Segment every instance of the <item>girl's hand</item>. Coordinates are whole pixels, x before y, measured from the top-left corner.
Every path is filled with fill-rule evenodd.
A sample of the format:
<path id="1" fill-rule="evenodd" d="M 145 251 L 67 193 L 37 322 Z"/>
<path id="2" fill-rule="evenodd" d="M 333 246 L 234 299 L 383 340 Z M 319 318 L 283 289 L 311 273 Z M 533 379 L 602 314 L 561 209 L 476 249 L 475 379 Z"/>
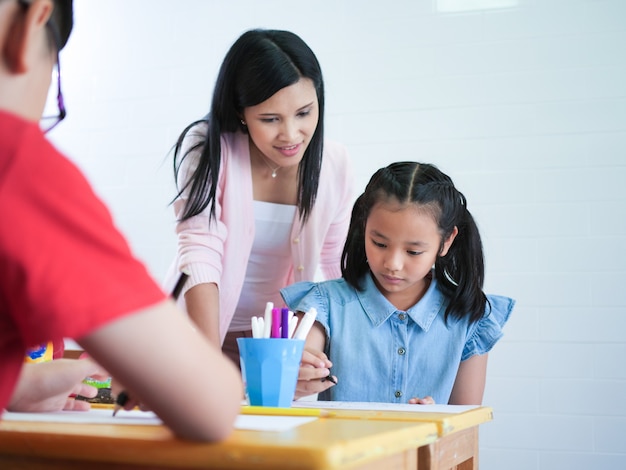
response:
<path id="1" fill-rule="evenodd" d="M 334 383 L 329 378 L 332 363 L 322 351 L 306 348 L 303 353 L 295 395 L 296 400 L 303 397 L 322 392 L 335 385 L 337 378 L 333 376 Z"/>
<path id="2" fill-rule="evenodd" d="M 408 403 L 411 404 L 430 405 L 435 403 L 434 399 L 430 396 L 426 396 L 422 398 L 416 397 L 409 399 Z"/>

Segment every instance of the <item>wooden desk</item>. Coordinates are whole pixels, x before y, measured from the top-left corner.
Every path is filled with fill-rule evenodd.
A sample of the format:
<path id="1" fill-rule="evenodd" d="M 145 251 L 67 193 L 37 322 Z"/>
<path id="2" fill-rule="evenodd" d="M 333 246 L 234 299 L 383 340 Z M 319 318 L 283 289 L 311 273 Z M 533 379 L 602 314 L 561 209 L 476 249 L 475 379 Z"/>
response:
<path id="1" fill-rule="evenodd" d="M 479 425 L 493 419 L 492 408 L 482 407 L 477 409 L 454 415 L 442 416 L 435 414 L 427 418 L 438 425 L 440 437 L 435 442 L 418 449 L 418 469 L 426 468 L 430 470 L 446 470 L 452 468 L 459 470 L 478 470 L 479 458 Z"/>
<path id="2" fill-rule="evenodd" d="M 479 407 L 459 413 L 406 412 L 382 410 L 348 410 L 332 408 L 328 408 L 336 418 L 347 419 L 377 420 L 431 423 L 437 425 L 438 438 L 435 442 L 418 448 L 418 470 L 446 470 L 450 469 L 465 470 L 477 470 L 479 457 L 478 434 L 479 425 L 492 420 L 494 411 L 489 407 Z M 324 409 L 323 402 L 311 402 L 317 406 Z"/>
<path id="3" fill-rule="evenodd" d="M 0 466 L 3 470 L 18 469 L 48 470 L 119 469 L 123 470 L 189 468 L 224 469 L 386 469 L 418 469 L 418 449 L 437 440 L 438 428 L 435 423 L 413 421 L 348 419 L 338 418 L 321 418 L 285 432 L 246 431 L 236 430 L 227 441 L 216 444 L 202 444 L 177 440 L 165 426 L 100 425 L 4 421 L 0 421 Z"/>

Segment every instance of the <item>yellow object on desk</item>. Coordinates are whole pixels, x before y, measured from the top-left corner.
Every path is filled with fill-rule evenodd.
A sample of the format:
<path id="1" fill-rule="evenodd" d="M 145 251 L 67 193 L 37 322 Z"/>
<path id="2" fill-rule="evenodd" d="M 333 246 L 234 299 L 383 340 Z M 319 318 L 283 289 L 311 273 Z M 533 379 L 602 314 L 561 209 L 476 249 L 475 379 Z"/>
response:
<path id="1" fill-rule="evenodd" d="M 293 408 L 302 409 L 313 408 L 334 413 L 333 416 L 346 419 L 395 420 L 405 421 L 432 422 L 437 423 L 440 436 L 485 423 L 493 419 L 493 408 L 480 406 L 436 405 L 425 405 L 378 403 L 323 401 L 298 401 L 293 403 Z"/>
<path id="2" fill-rule="evenodd" d="M 34 347 L 28 348 L 25 357 L 25 362 L 30 363 L 38 363 L 52 361 L 53 359 L 54 349 L 53 342 L 49 340 L 49 342 L 38 345 Z"/>
<path id="3" fill-rule="evenodd" d="M 94 409 L 108 409 L 113 410 L 114 406 L 114 404 L 112 403 L 90 403 L 90 407 Z"/>

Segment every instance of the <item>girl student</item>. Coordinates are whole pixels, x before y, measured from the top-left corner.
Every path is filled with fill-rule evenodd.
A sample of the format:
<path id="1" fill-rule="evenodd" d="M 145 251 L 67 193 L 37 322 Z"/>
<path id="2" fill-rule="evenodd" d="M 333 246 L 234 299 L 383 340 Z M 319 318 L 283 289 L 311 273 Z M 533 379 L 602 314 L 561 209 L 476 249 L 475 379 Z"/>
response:
<path id="1" fill-rule="evenodd" d="M 488 353 L 502 335 L 502 329 L 514 305 L 513 299 L 499 296 L 486 296 L 482 290 L 484 275 L 483 251 L 479 232 L 463 195 L 455 187 L 451 179 L 433 165 L 413 162 L 398 162 L 378 170 L 354 205 L 348 237 L 342 255 L 342 278 L 319 283 L 301 282 L 280 290 L 289 308 L 302 312 L 317 308 L 317 321 L 308 336 L 295 398 L 318 393 L 321 400 L 409 403 L 481 404 L 485 383 Z M 331 366 L 335 381 L 325 380 Z"/>
<path id="2" fill-rule="evenodd" d="M 251 336 L 251 317 L 263 314 L 267 301 L 282 305 L 279 289 L 295 281 L 313 280 L 319 267 L 326 279 L 341 277 L 341 251 L 346 237 L 353 198 L 353 176 L 346 148 L 324 139 L 324 88 L 321 68 L 314 53 L 300 37 L 288 31 L 254 29 L 241 34 L 226 55 L 217 78 L 209 115 L 190 124 L 181 134 L 174 148 L 174 167 L 179 190 L 174 206 L 177 219 L 178 252 L 169 277 L 171 282 L 181 270 L 190 276 L 181 295 L 182 305 L 200 330 L 216 344 L 223 343 L 223 352 L 239 364 L 236 337 Z"/>

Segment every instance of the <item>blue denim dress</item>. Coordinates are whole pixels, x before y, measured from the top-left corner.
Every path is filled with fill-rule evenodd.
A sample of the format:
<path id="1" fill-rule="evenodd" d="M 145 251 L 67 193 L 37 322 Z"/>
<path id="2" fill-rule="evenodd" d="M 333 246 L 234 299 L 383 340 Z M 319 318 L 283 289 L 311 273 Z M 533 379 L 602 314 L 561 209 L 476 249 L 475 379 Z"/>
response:
<path id="1" fill-rule="evenodd" d="M 407 311 L 399 311 L 377 290 L 371 275 L 362 281 L 363 291 L 356 290 L 342 278 L 318 283 L 300 282 L 280 290 L 286 305 L 293 311 L 308 311 L 312 306 L 318 310 L 317 319 L 327 332 L 326 353 L 333 364 L 332 372 L 339 380 L 337 385 L 319 395 L 320 400 L 405 403 L 412 397 L 432 396 L 437 403 L 448 404 L 460 362 L 473 356 L 487 353 L 502 336 L 502 328 L 508 319 L 515 303 L 513 299 L 500 296 L 488 296 L 487 314 L 478 322 L 470 323 L 467 318 L 458 319 L 451 316 L 444 323 L 444 314 L 448 301 L 439 288 L 434 278 L 422 299 Z"/>

